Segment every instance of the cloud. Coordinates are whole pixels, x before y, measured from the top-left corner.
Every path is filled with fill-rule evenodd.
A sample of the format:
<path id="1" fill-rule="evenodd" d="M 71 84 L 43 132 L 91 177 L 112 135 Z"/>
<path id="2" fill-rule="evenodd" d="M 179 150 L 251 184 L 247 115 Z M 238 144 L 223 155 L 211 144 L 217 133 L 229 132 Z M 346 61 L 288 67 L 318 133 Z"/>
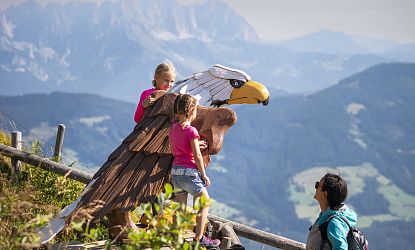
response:
<path id="1" fill-rule="evenodd" d="M 4 0 L 0 1 L 0 11 L 5 10 L 10 7 L 15 6 L 21 5 L 23 3 L 29 1 L 27 0 Z"/>
<path id="2" fill-rule="evenodd" d="M 90 2 L 94 3 L 98 6 L 99 6 L 105 2 L 115 2 L 120 0 L 36 0 L 37 4 L 44 6 L 50 3 L 69 4 L 67 3 L 76 2 Z M 18 6 L 29 1 L 30 0 L 1 0 L 0 3 L 0 11 L 2 11 L 8 9 L 9 7 Z"/>
<path id="3" fill-rule="evenodd" d="M 79 118 L 79 122 L 86 125 L 87 127 L 91 127 L 102 122 L 106 120 L 109 120 L 111 117 L 107 115 L 103 115 L 105 116 L 99 116 L 83 117 Z"/>
<path id="4" fill-rule="evenodd" d="M 3 14 L 2 18 L 1 19 L 1 24 L 2 30 L 6 35 L 7 37 L 12 38 L 14 37 L 13 31 L 16 26 L 10 21 L 7 20 L 5 15 Z"/>
<path id="5" fill-rule="evenodd" d="M 355 103 L 350 103 L 346 108 L 346 112 L 351 115 L 357 115 L 360 111 L 365 109 L 365 106 L 363 104 Z"/>
<path id="6" fill-rule="evenodd" d="M 30 132 L 31 133 L 35 135 L 42 140 L 47 141 L 51 139 L 55 136 L 57 131 L 57 127 L 51 126 L 50 126 L 48 122 L 41 122 L 38 126 L 31 129 Z"/>

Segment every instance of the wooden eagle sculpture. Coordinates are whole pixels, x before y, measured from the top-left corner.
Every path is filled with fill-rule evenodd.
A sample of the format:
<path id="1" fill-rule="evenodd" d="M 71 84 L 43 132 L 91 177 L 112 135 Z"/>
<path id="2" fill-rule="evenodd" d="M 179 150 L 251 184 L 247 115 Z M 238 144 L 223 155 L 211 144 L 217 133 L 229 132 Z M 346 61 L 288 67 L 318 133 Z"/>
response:
<path id="1" fill-rule="evenodd" d="M 93 223 L 106 216 L 110 223 L 110 234 L 114 237 L 125 231 L 124 229 L 135 229 L 136 227 L 128 214 L 143 202 L 154 202 L 157 195 L 161 193 L 164 184 L 170 180 L 170 171 L 173 158 L 169 144 L 169 130 L 171 122 L 174 118 L 173 107 L 174 100 L 178 93 L 188 93 L 200 100 L 197 109 L 197 117 L 192 123 L 198 130 L 200 135 L 207 143 L 207 148 L 202 151 L 205 163 L 209 163 L 209 156 L 218 153 L 222 147 L 225 132 L 235 123 L 237 118 L 234 111 L 220 106 L 227 104 L 252 104 L 257 103 L 268 104 L 269 92 L 262 84 L 253 81 L 245 72 L 220 65 L 215 65 L 207 70 L 193 75 L 181 81 L 178 81 L 169 92 L 156 91 L 154 96 L 157 100 L 152 106 L 146 109 L 143 117 L 134 129 L 110 155 L 107 160 L 96 173 L 79 198 L 71 204 L 66 207 L 45 227 L 38 231 L 42 245 L 50 240 L 73 220 L 84 218 L 89 220 Z"/>

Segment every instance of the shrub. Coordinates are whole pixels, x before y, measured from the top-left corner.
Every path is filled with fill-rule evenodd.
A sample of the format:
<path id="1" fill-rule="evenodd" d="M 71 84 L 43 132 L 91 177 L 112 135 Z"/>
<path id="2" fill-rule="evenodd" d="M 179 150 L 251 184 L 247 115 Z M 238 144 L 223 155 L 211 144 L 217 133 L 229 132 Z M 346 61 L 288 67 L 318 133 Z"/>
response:
<path id="1" fill-rule="evenodd" d="M 18 178 L 19 184 L 11 184 L 10 180 L 11 166 L 10 159 L 0 155 L 0 249 L 31 249 L 40 246 L 38 237 L 34 230 L 44 225 L 56 213 L 76 199 L 84 188 L 84 184 L 78 182 L 48 171 L 27 164 L 23 164 Z M 146 247 L 157 249 L 167 245 L 175 249 L 202 249 L 198 244 L 192 245 L 184 240 L 185 231 L 195 225 L 196 212 L 192 210 L 188 211 L 178 203 L 172 202 L 169 206 L 165 208 L 166 214 L 174 215 L 175 219 L 153 215 L 150 204 L 143 204 L 140 209 L 146 215 L 148 227 L 141 230 L 127 233 L 131 243 L 120 246 L 121 249 L 140 249 Z M 74 222 L 70 229 L 66 230 L 57 236 L 54 241 L 66 242 L 76 240 L 84 242 L 107 239 L 107 247 L 111 242 L 108 238 L 108 229 L 102 222 L 91 228 L 87 221 L 79 223 Z M 39 141 L 35 141 L 30 148 L 31 152 L 38 155 L 42 155 Z M 160 199 L 169 199 L 174 191 L 168 183 L 165 187 L 165 193 Z M 209 204 L 210 200 L 203 198 L 196 200 L 195 208 L 198 209 Z M 0 130 L 0 143 L 10 145 L 10 138 Z M 159 213 L 162 208 L 156 203 L 156 209 Z M 135 214 L 132 218 L 140 217 Z"/>

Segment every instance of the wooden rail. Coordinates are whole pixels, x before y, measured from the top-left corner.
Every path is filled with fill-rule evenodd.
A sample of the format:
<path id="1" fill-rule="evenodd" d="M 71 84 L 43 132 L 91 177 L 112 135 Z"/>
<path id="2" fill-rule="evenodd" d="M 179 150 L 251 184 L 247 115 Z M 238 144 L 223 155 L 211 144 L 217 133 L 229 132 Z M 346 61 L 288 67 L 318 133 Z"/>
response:
<path id="1" fill-rule="evenodd" d="M 28 164 L 39 167 L 46 170 L 54 172 L 61 175 L 65 175 L 72 179 L 79 181 L 86 184 L 92 180 L 93 175 L 80 170 L 75 169 L 39 156 L 28 153 L 6 145 L 0 144 L 0 155 L 7 156 L 15 160 L 19 160 Z M 237 235 L 258 242 L 277 248 L 291 250 L 305 250 L 305 244 L 280 236 L 254 228 L 229 220 L 213 215 L 209 214 L 208 219 L 212 221 L 217 221 L 231 226 Z"/>
<path id="2" fill-rule="evenodd" d="M 61 155 L 63 144 L 65 128 L 65 125 L 63 124 L 59 124 L 58 127 L 56 139 L 54 151 L 54 156 L 57 160 L 58 159 L 62 156 Z"/>
<path id="3" fill-rule="evenodd" d="M 19 160 L 28 164 L 39 167 L 46 170 L 51 171 L 64 176 L 66 175 L 70 178 L 81 182 L 87 184 L 92 180 L 93 175 L 77 169 L 72 168 L 45 158 L 19 150 L 15 148 L 6 145 L 0 144 L 0 154 L 11 158 L 15 160 Z"/>
<path id="4" fill-rule="evenodd" d="M 218 221 L 228 225 L 231 225 L 236 234 L 242 237 L 258 242 L 274 247 L 282 249 L 293 250 L 299 250 L 305 249 L 305 244 L 280 236 L 267 232 L 254 228 L 226 219 L 213 215 L 209 214 L 207 219 L 214 221 Z"/>
<path id="5" fill-rule="evenodd" d="M 12 158 L 11 161 L 12 166 L 11 173 L 11 182 L 17 184 L 18 182 L 18 176 L 20 172 L 21 166 L 21 162 L 17 160 L 14 158 Z M 13 148 L 17 148 L 15 149 L 21 150 L 22 146 L 22 137 L 21 132 L 17 131 L 13 131 L 11 134 L 11 144 Z"/>

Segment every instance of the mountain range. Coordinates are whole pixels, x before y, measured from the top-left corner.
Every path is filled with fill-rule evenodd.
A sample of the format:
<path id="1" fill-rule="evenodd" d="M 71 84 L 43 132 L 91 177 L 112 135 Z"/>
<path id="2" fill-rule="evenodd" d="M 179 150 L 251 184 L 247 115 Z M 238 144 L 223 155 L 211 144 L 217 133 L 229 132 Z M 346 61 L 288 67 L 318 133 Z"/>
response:
<path id="1" fill-rule="evenodd" d="M 340 173 L 349 183 L 349 197 L 347 202 L 358 214 L 358 225 L 367 235 L 372 249 L 410 249 L 412 245 L 411 238 L 415 227 L 415 188 L 414 183 L 415 167 L 415 64 L 403 63 L 377 65 L 340 81 L 336 85 L 309 95 L 285 95 L 272 97 L 268 106 L 252 105 L 240 105 L 235 108 L 239 121 L 226 133 L 223 150 L 213 158 L 207 171 L 213 183 L 210 189 L 211 196 L 215 199 L 213 213 L 291 238 L 305 242 L 308 228 L 319 213 L 317 203 L 313 200 L 314 182 L 327 172 Z M 133 128 L 133 113 L 135 105 L 129 103 L 87 94 L 60 93 L 55 92 L 50 94 L 35 94 L 19 96 L 1 96 L 2 127 L 11 123 L 7 121 L 12 117 L 19 122 L 14 126 L 23 131 L 24 141 L 29 141 L 30 137 L 43 135 L 44 145 L 53 145 L 57 123 L 66 123 L 64 159 L 68 164 L 75 158 L 81 161 L 74 166 L 94 171 L 93 166 L 99 166 L 107 156 Z M 249 249 L 258 249 L 251 245 Z"/>
<path id="2" fill-rule="evenodd" d="M 415 139 L 415 64 L 381 64 L 342 80 L 336 85 L 311 95 L 303 96 L 287 96 L 271 99 L 269 108 L 242 106 L 238 109 L 238 124 L 227 133 L 226 143 L 220 156 L 214 164 L 225 172 L 210 177 L 217 182 L 212 196 L 234 208 L 242 208 L 243 214 L 252 222 L 282 234 L 305 241 L 306 231 L 318 214 L 318 204 L 313 200 L 314 188 L 313 184 L 327 172 L 340 173 L 349 182 L 349 197 L 348 202 L 357 212 L 359 216 L 358 226 L 366 232 L 374 249 L 409 249 L 411 243 L 405 239 L 407 230 L 412 231 L 415 224 L 415 187 L 414 183 Z"/>
<path id="3" fill-rule="evenodd" d="M 124 1 L 45 1 L 41 3 L 36 1 L 24 1 L 0 11 L 0 93 L 7 95 L 15 95 L 59 91 L 81 93 L 90 93 L 125 101 L 136 102 L 141 91 L 150 87 L 155 66 L 165 59 L 169 59 L 175 63 L 179 73 L 176 79 L 180 79 L 194 72 L 202 71 L 213 64 L 218 63 L 244 70 L 273 91 L 283 90 L 293 93 L 316 91 L 335 84 L 341 79 L 378 63 L 398 61 L 414 62 L 415 56 L 415 46 L 411 44 L 402 45 L 389 41 L 353 37 L 339 32 L 323 31 L 289 41 L 270 43 L 260 40 L 253 29 L 242 17 L 221 1 L 215 0 L 185 5 L 173 0 L 136 0 Z"/>
<path id="4" fill-rule="evenodd" d="M 270 89 L 271 97 L 269 106 L 245 105 L 235 106 L 239 121 L 226 135 L 223 150 L 214 157 L 207 171 L 213 183 L 210 193 L 215 200 L 213 213 L 291 238 L 305 242 L 308 228 L 318 214 L 317 203 L 313 200 L 314 182 L 327 172 L 341 173 L 349 183 L 349 205 L 358 212 L 359 220 L 358 225 L 368 236 L 371 249 L 412 249 L 411 237 L 415 227 L 415 187 L 414 183 L 415 139 L 415 44 L 405 44 L 325 30 L 289 40 L 272 42 L 260 40 L 248 22 L 220 0 L 213 0 L 184 5 L 175 0 L 73 1 L 27 1 L 23 0 L 0 10 L 0 127 L 7 131 L 22 130 L 26 147 L 35 139 L 40 139 L 44 154 L 51 156 L 57 125 L 63 122 L 66 126 L 63 161 L 93 173 L 105 160 L 107 156 L 134 127 L 133 115 L 140 92 L 150 87 L 155 66 L 163 60 L 170 59 L 177 66 L 177 81 L 194 72 L 202 71 L 217 63 L 243 70 Z M 247 249 L 257 249 L 263 247 L 250 245 Z"/>
<path id="5" fill-rule="evenodd" d="M 50 157 L 53 151 L 58 124 L 64 124 L 66 128 L 64 140 L 63 161 L 67 164 L 75 164 L 83 170 L 94 172 L 101 163 L 105 162 L 107 156 L 129 133 L 134 127 L 133 115 L 137 106 L 130 103 L 88 94 L 54 92 L 50 94 L 31 94 L 19 96 L 0 96 L 0 127 L 7 132 L 15 130 L 22 131 L 24 144 L 27 148 L 36 140 L 40 140 L 43 153 Z"/>
<path id="6" fill-rule="evenodd" d="M 349 56 L 352 55 L 362 55 L 375 54 L 387 58 L 403 61 L 409 61 L 413 62 L 415 49 L 415 44 L 400 44 L 384 39 L 373 39 L 361 36 L 352 36 L 341 32 L 337 32 L 326 30 L 320 30 L 320 31 L 287 41 L 277 43 L 282 47 L 284 47 L 299 52 L 308 52 Z"/>

